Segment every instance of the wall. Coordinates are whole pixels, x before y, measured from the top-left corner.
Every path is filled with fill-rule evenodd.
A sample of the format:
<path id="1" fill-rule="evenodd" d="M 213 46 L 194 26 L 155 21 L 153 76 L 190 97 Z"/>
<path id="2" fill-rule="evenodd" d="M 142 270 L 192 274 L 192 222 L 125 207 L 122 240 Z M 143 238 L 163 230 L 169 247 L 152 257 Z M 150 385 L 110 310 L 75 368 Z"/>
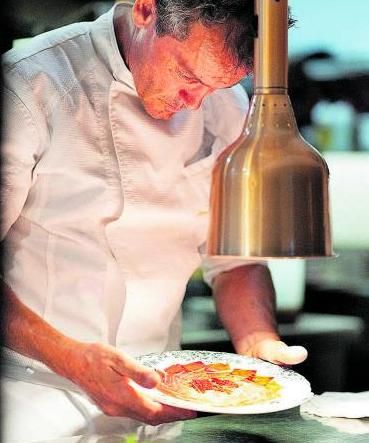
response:
<path id="1" fill-rule="evenodd" d="M 316 50 L 328 50 L 343 57 L 365 57 L 369 59 L 369 28 L 368 24 L 369 10 L 369 2 L 365 0 L 288 0 L 292 11 L 292 15 L 296 17 L 298 21 L 295 28 L 290 30 L 289 49 L 289 54 L 294 55 L 304 53 Z"/>

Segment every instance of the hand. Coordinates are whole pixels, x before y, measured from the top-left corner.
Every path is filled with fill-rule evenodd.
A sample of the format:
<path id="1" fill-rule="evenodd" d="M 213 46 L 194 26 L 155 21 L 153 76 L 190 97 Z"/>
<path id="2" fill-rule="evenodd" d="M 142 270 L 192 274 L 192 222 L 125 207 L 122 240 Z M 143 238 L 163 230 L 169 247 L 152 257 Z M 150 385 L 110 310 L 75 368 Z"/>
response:
<path id="1" fill-rule="evenodd" d="M 113 416 L 128 417 L 152 425 L 180 420 L 196 418 L 195 412 L 164 405 L 151 400 L 135 390 L 131 382 L 132 380 L 145 388 L 154 388 L 160 381 L 160 377 L 156 372 L 137 363 L 134 359 L 110 346 L 96 343 L 87 344 L 78 342 L 68 354 L 68 362 L 65 376 L 81 387 L 106 415 Z"/>
<path id="2" fill-rule="evenodd" d="M 153 371 L 138 364 L 135 360 L 107 345 L 80 342 L 66 336 L 52 326 L 22 303 L 10 287 L 4 284 L 4 305 L 6 313 L 4 328 L 7 346 L 28 357 L 36 359 L 42 362 L 55 372 L 69 379 L 80 387 L 101 409 L 106 415 L 128 417 L 153 425 L 184 419 L 195 418 L 195 412 L 163 405 L 153 401 L 136 391 L 132 385 L 132 380 L 141 385 L 148 388 L 154 388 L 160 381 L 160 376 Z"/>
<path id="3" fill-rule="evenodd" d="M 306 349 L 301 346 L 289 346 L 283 342 L 276 339 L 269 338 L 265 338 L 255 342 L 245 354 L 253 357 L 262 359 L 280 365 L 292 365 L 300 363 L 306 359 L 308 354 Z"/>

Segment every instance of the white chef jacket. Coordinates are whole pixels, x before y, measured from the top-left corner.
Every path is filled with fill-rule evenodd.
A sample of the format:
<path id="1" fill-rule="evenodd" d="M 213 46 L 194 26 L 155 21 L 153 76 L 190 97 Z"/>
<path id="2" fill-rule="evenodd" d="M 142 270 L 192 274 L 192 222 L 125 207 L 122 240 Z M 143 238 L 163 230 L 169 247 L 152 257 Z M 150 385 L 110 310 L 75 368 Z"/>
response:
<path id="1" fill-rule="evenodd" d="M 200 248 L 206 240 L 211 169 L 218 153 L 241 134 L 248 105 L 247 97 L 241 86 L 215 92 L 205 99 L 198 111 L 180 111 L 168 121 L 155 120 L 146 114 L 137 95 L 133 79 L 119 52 L 113 26 L 114 9 L 125 5 L 118 5 L 94 22 L 74 24 L 36 37 L 25 47 L 11 51 L 4 56 L 5 95 L 5 115 L 2 174 L 2 236 L 5 248 L 4 279 L 26 305 L 61 332 L 77 340 L 109 343 L 132 355 L 178 348 L 180 339 L 179 312 L 187 281 L 202 259 Z M 130 420 L 102 416 L 97 407 L 82 395 L 74 393 L 68 382 L 34 361 L 5 352 L 6 369 L 3 384 L 5 442 L 19 442 L 45 440 L 87 432 L 120 432 L 130 427 Z M 205 276 L 209 282 L 218 272 L 242 264 L 237 261 L 216 263 L 207 259 Z"/>
<path id="2" fill-rule="evenodd" d="M 11 51 L 4 56 L 6 122 L 4 128 L 3 159 L 3 235 L 5 242 L 4 278 L 22 301 L 45 320 L 63 333 L 78 340 L 109 343 L 133 355 L 178 348 L 180 337 L 178 314 L 188 279 L 201 262 L 199 248 L 206 240 L 210 176 L 216 155 L 241 134 L 248 105 L 247 97 L 241 86 L 217 91 L 207 97 L 198 111 L 182 110 L 167 121 L 159 121 L 146 114 L 137 94 L 132 76 L 119 53 L 113 26 L 114 8 L 93 22 L 75 24 L 37 36 L 26 47 Z M 208 265 L 210 275 L 225 268 Z"/>

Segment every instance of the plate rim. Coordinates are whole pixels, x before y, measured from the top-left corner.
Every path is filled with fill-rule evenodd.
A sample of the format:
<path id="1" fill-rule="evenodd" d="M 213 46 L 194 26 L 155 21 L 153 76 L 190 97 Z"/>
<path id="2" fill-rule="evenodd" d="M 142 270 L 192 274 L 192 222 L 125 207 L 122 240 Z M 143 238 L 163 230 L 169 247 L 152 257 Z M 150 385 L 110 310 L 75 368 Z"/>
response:
<path id="1" fill-rule="evenodd" d="M 170 358 L 175 358 L 180 361 L 180 356 L 201 355 L 206 358 L 218 356 L 224 356 L 224 358 L 245 360 L 246 364 L 251 362 L 256 365 L 261 365 L 267 368 L 275 368 L 274 370 L 283 374 L 288 374 L 296 380 L 301 381 L 304 387 L 302 391 L 301 395 L 287 399 L 283 399 L 283 403 L 278 399 L 274 399 L 264 402 L 241 406 L 225 407 L 206 405 L 188 400 L 184 400 L 169 396 L 155 388 L 151 389 L 145 388 L 133 382 L 135 388 L 149 397 L 153 400 L 170 406 L 202 412 L 225 414 L 259 414 L 276 412 L 293 408 L 299 406 L 312 398 L 314 394 L 311 389 L 310 383 L 304 376 L 293 370 L 257 358 L 229 352 L 198 350 L 176 350 L 145 354 L 136 357 L 137 362 L 151 368 L 157 367 L 157 365 L 150 366 L 146 364 L 149 359 L 164 360 Z"/>

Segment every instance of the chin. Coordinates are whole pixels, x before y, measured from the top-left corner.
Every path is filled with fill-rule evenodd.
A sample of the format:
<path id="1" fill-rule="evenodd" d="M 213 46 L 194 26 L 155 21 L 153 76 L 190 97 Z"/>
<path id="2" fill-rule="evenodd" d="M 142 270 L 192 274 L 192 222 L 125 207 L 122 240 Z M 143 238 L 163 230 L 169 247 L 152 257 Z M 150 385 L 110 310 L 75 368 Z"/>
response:
<path id="1" fill-rule="evenodd" d="M 174 109 L 170 108 L 164 100 L 142 100 L 142 103 L 147 114 L 151 116 L 152 118 L 160 120 L 168 120 L 178 111 Z"/>
<path id="2" fill-rule="evenodd" d="M 154 110 L 146 109 L 146 111 L 152 118 L 160 120 L 167 120 L 171 118 L 175 113 L 176 112 L 164 110 Z"/>

